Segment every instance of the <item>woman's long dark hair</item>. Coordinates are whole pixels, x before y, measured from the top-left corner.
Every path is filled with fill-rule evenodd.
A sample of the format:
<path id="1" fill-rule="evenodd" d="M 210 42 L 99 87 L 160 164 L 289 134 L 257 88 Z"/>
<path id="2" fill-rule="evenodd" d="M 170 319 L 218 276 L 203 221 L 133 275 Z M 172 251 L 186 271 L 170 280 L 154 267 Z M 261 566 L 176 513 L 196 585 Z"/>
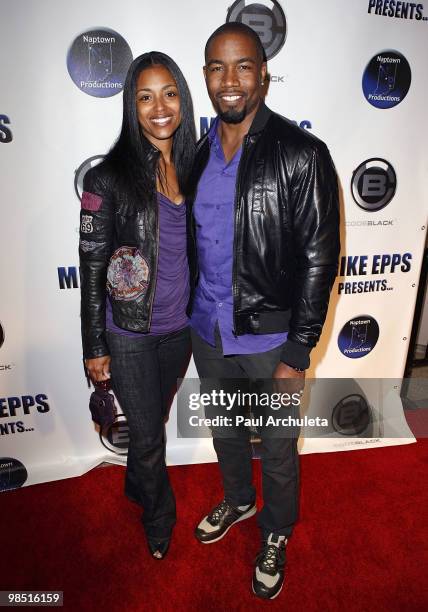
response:
<path id="1" fill-rule="evenodd" d="M 123 120 L 120 134 L 116 142 L 106 156 L 105 161 L 114 171 L 120 185 L 132 196 L 140 201 L 142 197 L 152 194 L 156 185 L 156 174 L 162 178 L 159 168 L 159 159 L 156 167 L 148 163 L 148 143 L 140 127 L 137 116 L 136 103 L 136 87 L 139 74 L 145 69 L 157 65 L 162 65 L 170 71 L 176 83 L 180 98 L 181 122 L 173 137 L 172 156 L 181 193 L 186 194 L 186 185 L 192 166 L 194 157 L 196 140 L 192 100 L 187 83 L 179 67 L 168 55 L 155 51 L 151 51 L 136 58 L 132 63 L 128 71 L 123 91 Z"/>

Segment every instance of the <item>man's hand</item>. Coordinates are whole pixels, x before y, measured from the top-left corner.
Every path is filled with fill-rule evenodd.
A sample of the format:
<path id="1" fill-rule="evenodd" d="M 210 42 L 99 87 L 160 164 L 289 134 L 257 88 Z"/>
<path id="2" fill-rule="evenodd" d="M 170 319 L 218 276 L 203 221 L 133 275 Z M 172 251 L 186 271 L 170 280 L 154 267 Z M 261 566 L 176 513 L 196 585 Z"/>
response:
<path id="1" fill-rule="evenodd" d="M 85 365 L 88 371 L 90 377 L 93 382 L 99 382 L 110 378 L 110 363 L 111 359 L 110 356 L 105 356 L 101 357 L 95 358 L 85 360 Z"/>
<path id="2" fill-rule="evenodd" d="M 274 371 L 273 376 L 274 379 L 283 379 L 290 378 L 305 379 L 305 371 L 301 372 L 296 371 L 295 369 L 280 361 Z"/>
<path id="3" fill-rule="evenodd" d="M 287 393 L 291 395 L 294 393 L 302 393 L 304 388 L 305 375 L 305 371 L 301 372 L 296 371 L 295 369 L 282 362 L 279 362 L 274 371 L 272 376 L 274 380 L 274 387 L 277 392 L 283 393 Z"/>

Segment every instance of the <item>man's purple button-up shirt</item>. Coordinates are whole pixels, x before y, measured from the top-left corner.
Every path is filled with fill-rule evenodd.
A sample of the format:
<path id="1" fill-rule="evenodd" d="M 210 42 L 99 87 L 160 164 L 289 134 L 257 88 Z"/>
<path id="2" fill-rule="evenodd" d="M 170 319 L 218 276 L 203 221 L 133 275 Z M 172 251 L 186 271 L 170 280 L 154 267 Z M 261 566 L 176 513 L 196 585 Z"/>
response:
<path id="1" fill-rule="evenodd" d="M 232 282 L 234 227 L 234 207 L 236 179 L 242 148 L 240 148 L 229 162 L 226 161 L 218 134 L 219 121 L 217 117 L 209 131 L 210 155 L 208 163 L 200 179 L 194 207 L 197 247 L 200 275 L 194 298 L 193 312 L 190 323 L 193 328 L 205 341 L 214 346 L 214 332 L 217 321 L 221 337 L 224 355 L 260 353 L 273 349 L 284 343 L 287 337 L 287 333 L 258 335 L 248 334 L 235 336 L 233 332 L 233 303 Z"/>

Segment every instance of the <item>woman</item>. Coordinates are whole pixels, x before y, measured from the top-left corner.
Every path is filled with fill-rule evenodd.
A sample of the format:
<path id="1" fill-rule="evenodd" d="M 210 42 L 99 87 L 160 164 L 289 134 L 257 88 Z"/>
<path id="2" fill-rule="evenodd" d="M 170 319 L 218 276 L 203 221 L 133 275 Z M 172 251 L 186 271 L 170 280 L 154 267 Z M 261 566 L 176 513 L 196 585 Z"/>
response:
<path id="1" fill-rule="evenodd" d="M 183 376 L 190 356 L 190 344 L 186 309 L 189 297 L 189 276 L 186 249 L 186 219 L 185 186 L 192 164 L 195 145 L 194 117 L 190 93 L 181 71 L 171 58 L 159 52 L 149 52 L 135 59 L 128 72 L 123 93 L 123 121 L 119 138 L 101 164 L 88 171 L 85 177 L 81 216 L 80 241 L 82 341 L 86 367 L 94 383 L 111 378 L 113 389 L 127 418 L 130 435 L 125 486 L 126 496 L 144 507 L 142 519 L 150 551 L 155 558 L 163 558 L 167 552 L 176 516 L 174 495 L 169 482 L 165 461 L 165 422 L 178 377 Z"/>

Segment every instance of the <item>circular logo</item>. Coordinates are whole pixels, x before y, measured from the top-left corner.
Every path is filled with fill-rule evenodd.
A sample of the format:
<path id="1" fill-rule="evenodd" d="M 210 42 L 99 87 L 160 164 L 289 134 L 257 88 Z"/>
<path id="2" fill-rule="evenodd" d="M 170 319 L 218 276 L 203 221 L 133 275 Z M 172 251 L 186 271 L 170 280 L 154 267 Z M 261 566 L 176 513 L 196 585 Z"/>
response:
<path id="1" fill-rule="evenodd" d="M 380 158 L 371 158 L 361 163 L 354 172 L 351 183 L 351 189 L 353 197 L 358 206 L 369 212 L 374 212 L 386 207 L 395 195 L 397 181 L 395 170 L 389 162 Z"/>
<path id="2" fill-rule="evenodd" d="M 3 327 L 0 322 L 0 349 L 3 344 L 5 339 L 5 335 Z"/>
<path id="3" fill-rule="evenodd" d="M 82 197 L 83 189 L 83 182 L 87 171 L 94 166 L 98 165 L 104 158 L 104 155 L 95 155 L 85 160 L 79 167 L 75 172 L 74 185 L 75 192 L 80 202 Z"/>
<path id="4" fill-rule="evenodd" d="M 346 397 L 337 403 L 332 412 L 332 424 L 336 432 L 343 435 L 350 436 L 357 436 L 363 433 L 367 428 L 371 420 L 369 407 L 366 400 L 362 395 L 354 394 Z"/>
<path id="5" fill-rule="evenodd" d="M 126 455 L 128 450 L 129 440 L 129 428 L 124 415 L 118 415 L 115 422 L 111 425 L 102 429 L 100 432 L 100 440 L 104 447 L 115 454 L 122 455 Z"/>
<path id="6" fill-rule="evenodd" d="M 359 315 L 346 323 L 343 327 L 338 338 L 338 345 L 341 352 L 347 357 L 354 359 L 363 357 L 372 351 L 378 341 L 379 333 L 379 327 L 377 321 L 372 317 L 368 315 Z"/>
<path id="7" fill-rule="evenodd" d="M 258 2 L 249 2 L 245 0 L 236 0 L 227 12 L 226 22 L 240 22 L 252 28 L 258 35 L 264 48 L 266 56 L 268 60 L 274 57 L 280 51 L 284 44 L 286 38 L 287 30 L 285 15 L 281 6 L 277 0 L 261 0 Z"/>
<path id="8" fill-rule="evenodd" d="M 98 28 L 84 32 L 75 38 L 67 54 L 67 66 L 70 76 L 75 84 L 80 90 L 89 95 L 102 98 L 114 96 L 122 90 L 128 69 L 133 59 L 131 49 L 123 37 L 113 30 L 106 28 Z"/>
<path id="9" fill-rule="evenodd" d="M 364 94 L 368 102 L 376 108 L 385 109 L 391 108 L 399 104 L 406 96 L 409 90 L 411 82 L 411 71 L 410 66 L 406 58 L 397 51 L 388 50 L 380 52 L 373 57 L 368 64 L 364 72 L 362 80 L 362 86 Z"/>
<path id="10" fill-rule="evenodd" d="M 9 491 L 23 486 L 29 476 L 24 465 L 16 459 L 4 457 L 0 459 L 0 491 Z"/>

